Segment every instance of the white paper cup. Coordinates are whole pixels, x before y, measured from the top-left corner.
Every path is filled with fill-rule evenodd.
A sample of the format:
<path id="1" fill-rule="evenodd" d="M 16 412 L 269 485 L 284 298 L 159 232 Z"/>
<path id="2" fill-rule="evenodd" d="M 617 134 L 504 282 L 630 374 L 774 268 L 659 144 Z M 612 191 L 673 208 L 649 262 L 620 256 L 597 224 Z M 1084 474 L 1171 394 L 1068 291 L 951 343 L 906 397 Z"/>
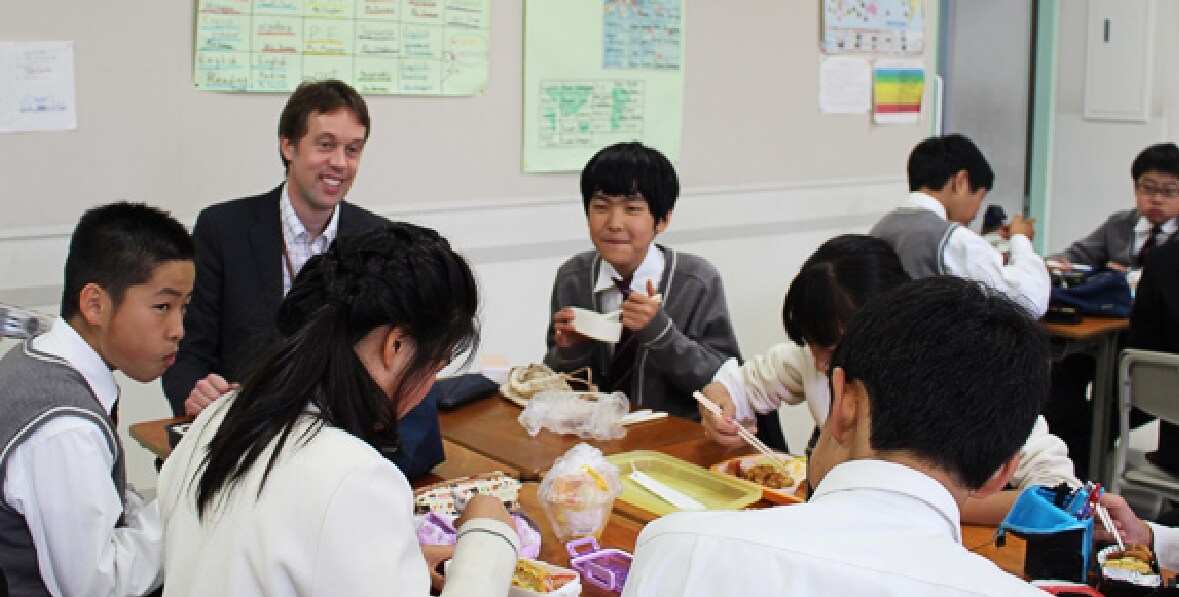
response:
<path id="1" fill-rule="evenodd" d="M 572 307 L 574 314 L 573 326 L 577 332 L 587 337 L 603 342 L 617 342 L 621 336 L 622 326 L 621 322 L 614 318 L 608 318 L 595 311 L 577 307 Z"/>

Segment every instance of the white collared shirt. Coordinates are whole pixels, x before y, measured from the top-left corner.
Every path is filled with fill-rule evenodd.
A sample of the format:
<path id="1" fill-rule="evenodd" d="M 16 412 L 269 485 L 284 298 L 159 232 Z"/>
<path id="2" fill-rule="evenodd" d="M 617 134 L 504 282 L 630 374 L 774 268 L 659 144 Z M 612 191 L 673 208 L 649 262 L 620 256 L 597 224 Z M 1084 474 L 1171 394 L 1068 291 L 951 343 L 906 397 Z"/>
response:
<path id="1" fill-rule="evenodd" d="M 981 282 L 1025 306 L 1035 318 L 1042 317 L 1047 310 L 1051 289 L 1051 279 L 1042 258 L 1036 254 L 1030 238 L 1021 234 L 1011 236 L 1009 261 L 1004 265 L 1003 255 L 986 240 L 965 226 L 959 226 L 951 234 L 943 251 L 943 262 L 947 274 Z M 936 213 L 943 221 L 947 219 L 945 207 L 936 199 L 924 193 L 912 192 L 905 201 L 903 207 L 924 209 Z"/>
<path id="2" fill-rule="evenodd" d="M 5 502 L 24 516 L 36 548 L 42 580 L 52 594 L 62 596 L 85 595 L 140 595 L 158 587 L 163 579 L 162 528 L 155 500 L 146 505 L 134 491 L 127 491 L 126 510 L 111 480 L 111 470 L 115 461 L 104 432 L 88 419 L 65 416 L 54 418 L 36 430 L 10 454 L 3 486 Z M 118 397 L 118 387 L 110 368 L 67 322 L 57 317 L 49 332 L 31 340 L 35 349 L 62 358 L 80 373 L 109 414 Z M 126 527 L 114 528 L 120 515 L 124 515 Z"/>
<path id="3" fill-rule="evenodd" d="M 958 508 L 951 494 L 936 480 L 904 465 L 878 460 L 857 460 L 840 463 L 827 474 L 808 503 L 751 511 L 670 514 L 647 525 L 638 538 L 634 560 L 624 590 L 623 597 L 699 597 L 721 595 L 1044 595 L 1041 591 L 962 546 Z"/>
<path id="4" fill-rule="evenodd" d="M 630 284 L 630 290 L 637 292 L 647 293 L 647 282 L 651 281 L 658 293 L 659 286 L 665 265 L 665 258 L 662 250 L 653 243 L 648 248 L 646 256 L 635 271 Z M 602 314 L 620 309 L 624 298 L 613 281 L 624 278 L 610 263 L 602 259 L 598 275 L 593 292 L 598 296 Z"/>
<path id="5" fill-rule="evenodd" d="M 287 260 L 283 258 L 283 292 L 284 296 L 288 293 L 297 274 L 311 257 L 325 252 L 337 235 L 340 210 L 338 204 L 322 234 L 313 238 L 298 217 L 289 194 L 289 185 L 285 185 L 280 205 L 280 216 L 282 227 L 283 239 L 290 262 L 295 271 L 292 273 L 288 267 Z"/>
<path id="6" fill-rule="evenodd" d="M 1141 251 L 1149 236 L 1151 229 L 1155 226 L 1144 217 L 1139 216 L 1134 228 L 1134 234 L 1133 255 L 1138 255 Z M 1160 235 L 1155 240 L 1155 247 L 1161 246 L 1171 238 L 1179 227 L 1179 218 L 1172 218 L 1161 225 Z"/>

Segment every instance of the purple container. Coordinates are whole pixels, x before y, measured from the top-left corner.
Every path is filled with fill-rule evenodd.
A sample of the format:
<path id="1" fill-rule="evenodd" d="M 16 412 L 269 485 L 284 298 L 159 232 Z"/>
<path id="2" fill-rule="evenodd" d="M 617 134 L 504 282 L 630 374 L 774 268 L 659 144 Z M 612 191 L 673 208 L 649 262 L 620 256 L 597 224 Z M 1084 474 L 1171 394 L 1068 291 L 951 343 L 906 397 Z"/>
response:
<path id="1" fill-rule="evenodd" d="M 584 581 L 611 592 L 621 593 L 631 566 L 632 556 L 629 552 L 616 549 L 601 549 L 595 537 L 589 536 L 566 543 L 566 548 L 571 558 L 571 565 L 581 576 Z M 589 546 L 584 550 L 580 549 Z"/>

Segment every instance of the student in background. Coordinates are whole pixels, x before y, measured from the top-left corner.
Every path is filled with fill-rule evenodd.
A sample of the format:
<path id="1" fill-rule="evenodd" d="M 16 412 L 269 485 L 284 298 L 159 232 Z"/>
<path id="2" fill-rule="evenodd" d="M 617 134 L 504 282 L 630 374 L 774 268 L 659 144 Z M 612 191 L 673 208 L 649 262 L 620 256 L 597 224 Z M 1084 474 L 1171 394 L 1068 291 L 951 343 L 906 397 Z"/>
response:
<path id="1" fill-rule="evenodd" d="M 1031 242 L 1035 232 L 1031 222 L 1017 213 L 1007 226 L 1010 251 L 1008 259 L 988 242 L 969 228 L 994 180 L 994 173 L 982 153 L 972 141 L 961 135 L 953 134 L 925 139 L 912 150 L 907 166 L 910 194 L 902 205 L 884 216 L 872 229 L 871 235 L 885 240 L 897 253 L 909 274 L 914 278 L 946 274 L 982 282 L 1018 301 L 1035 317 L 1041 317 L 1047 311 L 1051 282 L 1043 261 L 1035 252 Z"/>
<path id="2" fill-rule="evenodd" d="M 360 161 L 371 130 L 367 104 L 360 94 L 342 81 L 305 81 L 291 94 L 278 120 L 278 150 L 285 172 L 284 182 L 267 193 L 225 202 L 201 210 L 193 232 L 197 248 L 197 272 L 195 292 L 185 321 L 188 334 L 182 343 L 176 366 L 163 376 L 163 388 L 176 415 L 196 415 L 241 381 L 262 345 L 272 335 L 277 307 L 308 258 L 325 251 L 334 239 L 388 224 L 387 220 L 344 200 L 359 171 Z M 412 479 L 426 473 L 444 458 L 435 402 L 426 400 L 404 420 L 402 449 L 393 459 Z"/>
<path id="3" fill-rule="evenodd" d="M 635 143 L 620 143 L 599 151 L 587 164 L 581 174 L 581 192 L 593 250 L 573 256 L 558 269 L 550 302 L 553 314 L 547 335 L 548 350 L 544 362 L 557 371 L 567 372 L 588 366 L 604 390 L 625 392 L 633 404 L 691 418 L 699 417 L 691 392 L 705 384 L 724 360 L 740 356 L 728 311 L 721 276 L 708 261 L 655 243 L 655 237 L 668 228 L 680 187 L 673 165 L 657 150 Z M 616 344 L 594 341 L 574 331 L 572 306 L 606 313 L 621 309 L 622 337 Z"/>
<path id="4" fill-rule="evenodd" d="M 123 447 L 116 430 L 118 387 L 112 371 L 119 370 L 139 382 L 153 381 L 174 362 L 183 330 L 183 314 L 192 292 L 194 276 L 194 245 L 184 226 L 162 211 L 140 204 L 117 203 L 88 210 L 73 231 L 66 261 L 61 313 L 49 331 L 9 350 L 0 362 L 0 464 L 4 500 L 0 507 L 0 560 L 11 595 L 144 595 L 158 588 L 163 578 L 163 541 L 157 503 L 147 503 L 126 484 Z"/>
<path id="5" fill-rule="evenodd" d="M 1040 591 L 961 545 L 959 511 L 968 498 L 983 498 L 1003 488 L 1018 465 L 1018 449 L 1030 434 L 1047 387 L 1047 340 L 1026 310 L 986 286 L 946 275 L 910 282 L 869 302 L 853 317 L 831 357 L 832 406 L 807 467 L 812 496 L 804 505 L 738 512 L 674 513 L 648 524 L 641 532 L 623 596 L 787 595 L 1043 595 Z"/>
<path id="6" fill-rule="evenodd" d="M 1115 212 L 1100 226 L 1086 237 L 1075 242 L 1063 251 L 1050 257 L 1067 269 L 1076 263 L 1095 269 L 1113 269 L 1124 270 L 1142 268 L 1146 253 L 1170 240 L 1179 227 L 1179 148 L 1173 143 L 1160 143 L 1146 148 L 1137 155 L 1131 166 L 1132 183 L 1135 197 L 1135 208 Z"/>
<path id="7" fill-rule="evenodd" d="M 894 252 L 884 241 L 864 235 L 843 235 L 826 241 L 808 258 L 791 284 L 784 303 L 782 319 L 790 341 L 772 346 L 765 354 L 754 357 L 741 366 L 731 359 L 717 373 L 714 381 L 701 391 L 722 409 L 729 421 L 701 409 L 702 421 L 709 436 L 724 445 L 737 446 L 744 444 L 731 420 L 751 420 L 754 413 L 775 413 L 783 403 L 797 404 L 805 400 L 816 423 L 821 426 L 828 417 L 831 401 L 828 373 L 831 354 L 855 313 L 870 300 L 911 280 Z M 967 499 L 962 508 L 962 520 L 973 523 L 997 524 L 1006 516 L 1021 489 L 1034 485 L 1054 486 L 1063 483 L 1079 487 L 1064 442 L 1050 433 L 1043 417 L 1039 417 L 1020 451 L 1021 458 L 1011 482 L 1015 489 L 1000 491 L 984 499 Z"/>
<path id="8" fill-rule="evenodd" d="M 205 409 L 165 464 L 160 477 L 161 510 L 166 527 L 167 595 L 429 595 L 432 569 L 451 554 L 451 547 L 419 548 L 414 528 L 412 491 L 404 475 L 382 455 L 399 441 L 399 420 L 424 398 L 439 370 L 457 355 L 477 345 L 477 287 L 469 267 L 436 232 L 407 224 L 395 224 L 337 240 L 324 254 L 311 258 L 278 310 L 279 337 L 260 357 L 260 365 L 239 389 Z M 460 521 L 443 595 L 506 595 L 520 542 L 504 506 L 491 496 L 475 496 Z"/>

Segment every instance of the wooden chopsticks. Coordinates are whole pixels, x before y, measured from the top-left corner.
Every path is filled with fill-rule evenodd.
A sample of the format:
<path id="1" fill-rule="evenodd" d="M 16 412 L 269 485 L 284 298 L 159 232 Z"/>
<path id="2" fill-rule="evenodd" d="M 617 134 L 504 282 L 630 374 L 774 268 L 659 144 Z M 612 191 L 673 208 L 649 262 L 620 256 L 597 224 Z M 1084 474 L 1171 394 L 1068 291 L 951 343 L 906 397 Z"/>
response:
<path id="1" fill-rule="evenodd" d="M 793 477 L 793 472 L 787 468 L 786 463 L 770 448 L 741 424 L 724 415 L 720 408 L 700 392 L 696 391 L 692 396 L 707 410 L 716 416 L 726 420 L 736 426 L 739 436 L 749 444 L 770 459 L 771 463 L 777 467 L 786 477 Z"/>

